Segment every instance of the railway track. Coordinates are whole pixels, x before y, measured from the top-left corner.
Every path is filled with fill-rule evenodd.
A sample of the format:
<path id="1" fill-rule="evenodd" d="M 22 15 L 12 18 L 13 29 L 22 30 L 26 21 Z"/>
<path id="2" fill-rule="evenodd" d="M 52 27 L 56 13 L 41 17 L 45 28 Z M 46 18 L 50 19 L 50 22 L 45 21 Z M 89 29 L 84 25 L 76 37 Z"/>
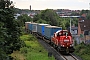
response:
<path id="1" fill-rule="evenodd" d="M 66 55 L 62 55 L 62 58 L 65 60 L 80 60 L 78 59 L 70 53 L 71 54 Z"/>

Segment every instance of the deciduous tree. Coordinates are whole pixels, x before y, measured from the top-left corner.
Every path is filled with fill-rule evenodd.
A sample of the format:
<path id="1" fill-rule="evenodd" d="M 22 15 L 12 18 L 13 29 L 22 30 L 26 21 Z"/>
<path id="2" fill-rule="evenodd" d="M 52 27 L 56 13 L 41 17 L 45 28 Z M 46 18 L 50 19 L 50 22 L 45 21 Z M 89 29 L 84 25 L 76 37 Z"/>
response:
<path id="1" fill-rule="evenodd" d="M 20 27 L 18 23 L 14 18 L 14 6 L 12 6 L 12 2 L 9 0 L 0 0 L 0 60 L 11 60 L 11 58 L 7 55 L 13 53 L 14 50 L 19 50 L 20 48 L 21 46 L 22 48 L 22 42 L 19 38 L 19 37 L 21 34 L 21 32 Z"/>

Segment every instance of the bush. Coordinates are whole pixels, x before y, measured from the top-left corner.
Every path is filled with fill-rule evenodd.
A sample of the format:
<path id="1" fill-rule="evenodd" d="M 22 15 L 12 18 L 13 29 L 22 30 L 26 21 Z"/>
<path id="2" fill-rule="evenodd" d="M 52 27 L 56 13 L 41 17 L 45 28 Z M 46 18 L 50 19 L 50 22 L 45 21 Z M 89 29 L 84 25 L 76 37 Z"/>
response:
<path id="1" fill-rule="evenodd" d="M 24 47 L 20 49 L 21 53 L 27 54 L 25 53 L 27 53 L 27 49 L 29 48 L 26 47 Z"/>
<path id="2" fill-rule="evenodd" d="M 76 48 L 76 49 L 74 53 L 79 56 L 84 60 L 90 60 L 90 56 L 89 58 L 90 54 L 90 50 L 89 52 L 90 48 L 90 45 L 83 44 L 85 43 L 83 41 L 82 43 L 74 47 Z M 79 52 L 79 53 L 78 54 L 78 52 Z"/>
<path id="3" fill-rule="evenodd" d="M 24 35 L 20 37 L 21 40 L 26 41 L 32 41 L 37 39 L 33 36 L 29 34 L 30 35 Z"/>
<path id="4" fill-rule="evenodd" d="M 77 46 L 77 41 L 75 39 L 74 43 L 76 44 L 73 45 Z"/>

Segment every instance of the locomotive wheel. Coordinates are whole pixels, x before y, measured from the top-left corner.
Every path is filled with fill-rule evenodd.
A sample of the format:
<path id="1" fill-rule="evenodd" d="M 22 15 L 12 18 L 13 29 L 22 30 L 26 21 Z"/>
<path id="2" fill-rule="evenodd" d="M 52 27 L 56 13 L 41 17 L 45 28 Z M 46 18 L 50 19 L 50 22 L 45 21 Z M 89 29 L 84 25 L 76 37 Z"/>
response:
<path id="1" fill-rule="evenodd" d="M 55 48 L 55 44 L 53 44 L 54 49 Z"/>
<path id="2" fill-rule="evenodd" d="M 57 46 L 57 51 L 60 52 L 60 48 L 58 47 Z"/>
<path id="3" fill-rule="evenodd" d="M 52 42 L 50 40 L 49 44 L 52 46 Z"/>
<path id="4" fill-rule="evenodd" d="M 53 42 L 50 42 L 50 45 L 53 46 L 54 45 Z"/>

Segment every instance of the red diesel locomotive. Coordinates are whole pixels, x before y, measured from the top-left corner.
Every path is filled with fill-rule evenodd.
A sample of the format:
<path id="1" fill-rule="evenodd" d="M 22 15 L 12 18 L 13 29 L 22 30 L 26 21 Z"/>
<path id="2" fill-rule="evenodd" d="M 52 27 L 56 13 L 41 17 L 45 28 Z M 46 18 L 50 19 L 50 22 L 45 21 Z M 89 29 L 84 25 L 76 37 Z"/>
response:
<path id="1" fill-rule="evenodd" d="M 51 38 L 51 44 L 55 47 L 61 52 L 66 53 L 70 53 L 74 52 L 75 48 L 74 50 L 73 43 L 72 36 L 70 32 L 66 30 L 60 30 L 55 33 L 54 34 Z"/>

